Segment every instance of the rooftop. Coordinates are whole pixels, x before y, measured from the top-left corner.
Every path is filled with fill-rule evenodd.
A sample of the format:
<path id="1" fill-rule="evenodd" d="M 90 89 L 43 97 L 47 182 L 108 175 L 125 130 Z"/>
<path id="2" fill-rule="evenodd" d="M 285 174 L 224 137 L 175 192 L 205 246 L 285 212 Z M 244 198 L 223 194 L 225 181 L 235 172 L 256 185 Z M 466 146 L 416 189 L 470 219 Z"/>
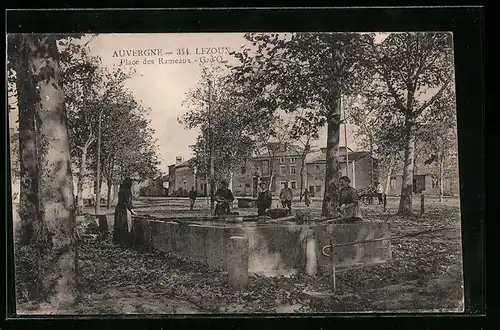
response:
<path id="1" fill-rule="evenodd" d="M 326 163 L 326 153 L 322 151 L 317 151 L 319 152 L 311 153 L 306 159 L 306 163 L 318 163 L 316 164 Z M 351 160 L 357 161 L 367 156 L 369 156 L 370 153 L 367 151 L 352 151 L 348 153 L 348 157 L 349 161 L 353 161 Z M 339 162 L 341 163 L 345 162 L 345 156 L 346 155 L 341 152 L 339 152 Z"/>

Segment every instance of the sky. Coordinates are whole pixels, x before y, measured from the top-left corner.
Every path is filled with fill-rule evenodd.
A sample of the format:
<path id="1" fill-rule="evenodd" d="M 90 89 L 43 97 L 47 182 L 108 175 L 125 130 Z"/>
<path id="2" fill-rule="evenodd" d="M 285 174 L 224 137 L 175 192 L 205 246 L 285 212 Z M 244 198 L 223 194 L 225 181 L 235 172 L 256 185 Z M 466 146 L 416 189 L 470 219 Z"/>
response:
<path id="1" fill-rule="evenodd" d="M 188 92 L 195 88 L 200 77 L 201 60 L 211 57 L 201 53 L 207 52 L 206 48 L 217 48 L 221 52 L 214 55 L 216 59 L 227 60 L 229 65 L 238 63 L 226 50 L 238 50 L 246 43 L 242 33 L 184 33 L 182 34 L 102 34 L 95 37 L 88 44 L 92 55 L 100 56 L 104 65 L 110 68 L 118 66 L 123 59 L 134 60 L 139 60 L 139 63 L 123 64 L 127 67 L 132 65 L 137 73 L 126 82 L 127 87 L 131 90 L 137 99 L 141 101 L 144 107 L 151 109 L 149 116 L 158 141 L 162 170 L 167 171 L 169 165 L 174 163 L 177 156 L 187 159 L 192 156 L 192 151 L 189 146 L 195 143 L 198 130 L 188 130 L 176 120 L 188 110 L 182 105 Z M 161 49 L 162 53 L 173 52 L 173 54 L 164 56 L 148 56 L 147 59 L 154 60 L 155 64 L 143 64 L 144 56 L 131 56 L 119 57 L 127 50 L 131 51 L 131 50 Z M 348 126 L 348 146 L 352 149 L 356 149 L 356 145 L 351 136 L 355 128 Z M 321 132 L 320 140 L 315 143 L 319 146 L 326 146 L 326 133 L 324 128 Z M 177 63 L 165 64 L 166 59 L 189 59 L 191 63 Z M 176 55 L 178 49 L 188 49 L 190 54 L 182 56 Z M 341 145 L 344 145 L 344 128 L 341 127 Z M 159 57 L 164 58 L 163 64 L 159 64 Z"/>
<path id="2" fill-rule="evenodd" d="M 239 50 L 246 42 L 242 33 L 170 33 L 168 34 L 105 34 L 84 38 L 83 42 L 88 42 L 91 56 L 101 56 L 103 65 L 111 69 L 120 65 L 136 69 L 134 74 L 125 84 L 144 107 L 150 109 L 149 117 L 159 146 L 160 166 L 161 170 L 167 172 L 168 166 L 174 163 L 177 156 L 187 159 L 192 156 L 192 151 L 189 146 L 195 143 L 198 130 L 188 130 L 176 120 L 183 115 L 187 110 L 183 103 L 188 92 L 195 87 L 200 77 L 200 62 L 206 59 L 211 59 L 210 55 L 202 54 L 211 48 L 215 48 L 218 52 L 211 57 L 220 60 L 228 60 L 227 64 L 237 64 L 236 60 L 227 51 Z M 357 128 L 347 125 L 347 143 L 350 148 L 356 150 L 357 146 L 351 135 Z M 314 143 L 319 147 L 326 146 L 326 129 L 321 129 L 320 139 Z M 161 50 L 163 56 L 144 56 L 147 50 Z M 17 114 L 14 110 L 10 116 L 11 128 L 16 119 Z M 177 55 L 178 49 L 189 50 L 189 55 Z M 340 134 L 341 138 L 341 145 L 345 145 L 344 136 L 344 128 L 342 125 Z M 168 63 L 168 60 L 178 59 L 180 63 Z M 384 40 L 385 35 L 379 34 L 378 41 Z M 144 60 L 154 61 L 154 63 L 144 64 Z M 143 50 L 143 54 L 138 54 L 139 50 Z"/>

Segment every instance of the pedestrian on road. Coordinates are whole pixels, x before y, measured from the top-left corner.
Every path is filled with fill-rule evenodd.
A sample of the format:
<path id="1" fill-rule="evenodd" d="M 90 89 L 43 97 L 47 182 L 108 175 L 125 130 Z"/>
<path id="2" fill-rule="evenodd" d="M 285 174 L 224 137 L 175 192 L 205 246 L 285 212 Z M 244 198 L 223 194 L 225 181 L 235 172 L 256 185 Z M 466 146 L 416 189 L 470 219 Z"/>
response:
<path id="1" fill-rule="evenodd" d="M 192 210 L 194 209 L 194 205 L 197 197 L 197 193 L 194 188 L 193 186 L 189 192 L 190 206 L 190 210 Z"/>
<path id="2" fill-rule="evenodd" d="M 131 247 L 133 244 L 132 221 L 132 215 L 137 215 L 133 208 L 132 201 L 132 180 L 129 178 L 124 179 L 119 188 L 118 198 L 118 202 L 115 208 L 113 235 L 113 243 L 125 247 Z"/>
<path id="3" fill-rule="evenodd" d="M 310 193 L 308 189 L 309 188 L 305 188 L 303 195 L 305 204 L 308 208 L 311 202 L 311 198 Z"/>
<path id="4" fill-rule="evenodd" d="M 383 203 L 383 195 L 384 191 L 382 186 L 379 182 L 375 182 L 376 192 L 379 203 L 379 205 Z"/>
<path id="5" fill-rule="evenodd" d="M 272 196 L 268 189 L 267 185 L 265 182 L 261 182 L 260 185 L 261 190 L 260 191 L 256 202 L 258 211 L 258 216 L 265 216 L 266 214 L 267 209 L 271 208 L 272 202 Z"/>
<path id="6" fill-rule="evenodd" d="M 285 187 L 281 190 L 280 195 L 280 200 L 283 208 L 288 208 L 288 212 L 290 216 L 291 214 L 291 206 L 293 198 L 293 194 L 292 190 L 288 187 L 288 183 L 286 181 L 285 183 Z"/>

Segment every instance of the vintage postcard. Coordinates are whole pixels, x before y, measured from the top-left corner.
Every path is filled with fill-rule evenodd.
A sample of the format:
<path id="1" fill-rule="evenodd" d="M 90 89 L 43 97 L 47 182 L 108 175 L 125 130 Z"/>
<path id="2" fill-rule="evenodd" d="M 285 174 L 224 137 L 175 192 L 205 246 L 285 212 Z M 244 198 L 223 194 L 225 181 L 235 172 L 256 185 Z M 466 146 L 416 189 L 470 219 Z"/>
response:
<path id="1" fill-rule="evenodd" d="M 392 313 L 464 312 L 464 300 L 455 89 L 453 34 L 448 32 L 284 33 L 71 34 L 67 35 L 11 34 L 7 36 L 8 91 L 16 303 L 17 314 L 106 315 L 140 314 L 337 313 L 343 312 Z"/>

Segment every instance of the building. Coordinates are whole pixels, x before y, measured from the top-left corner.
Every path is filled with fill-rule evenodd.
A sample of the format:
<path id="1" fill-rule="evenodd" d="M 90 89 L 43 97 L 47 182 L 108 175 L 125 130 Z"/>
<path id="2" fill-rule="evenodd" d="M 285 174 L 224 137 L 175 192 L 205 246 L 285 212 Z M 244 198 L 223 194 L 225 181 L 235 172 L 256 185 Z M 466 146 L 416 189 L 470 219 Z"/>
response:
<path id="1" fill-rule="evenodd" d="M 176 159 L 176 163 L 169 166 L 168 181 L 168 196 L 179 196 L 186 197 L 193 186 L 197 188 L 196 189 L 198 196 L 206 196 L 207 192 L 207 186 L 205 178 L 197 176 L 196 169 L 194 165 L 194 158 L 189 159 L 184 161 L 183 158 L 178 156 Z"/>
<path id="2" fill-rule="evenodd" d="M 287 182 L 289 187 L 296 194 L 300 194 L 300 173 L 302 165 L 301 158 L 304 149 L 300 147 L 292 145 L 285 145 L 275 147 L 275 152 L 271 153 L 267 152 L 259 155 L 255 155 L 252 159 L 246 162 L 239 172 L 234 174 L 233 181 L 233 190 L 236 195 L 256 195 L 258 183 L 263 182 L 268 183 L 271 192 L 275 192 L 280 191 Z M 272 176 L 274 185 L 270 183 Z"/>
<path id="3" fill-rule="evenodd" d="M 300 176 L 302 165 L 301 157 L 304 149 L 297 146 L 284 146 L 281 148 L 277 148 L 275 153 L 271 154 L 267 152 L 257 155 L 246 161 L 238 168 L 234 170 L 231 187 L 234 196 L 256 196 L 259 182 L 270 182 L 273 175 L 274 186 L 269 184 L 271 192 L 277 195 L 287 182 L 296 197 L 300 195 Z M 176 157 L 176 164 L 169 165 L 169 195 L 186 196 L 191 187 L 196 186 L 198 195 L 202 196 L 206 194 L 207 185 L 204 177 L 196 177 L 196 172 L 193 163 L 193 159 L 183 161 L 181 157 Z M 356 152 L 348 149 L 349 164 L 348 169 L 352 184 L 356 188 L 365 188 L 378 179 L 378 163 L 376 159 L 371 157 L 369 152 L 363 151 Z M 326 163 L 326 147 L 314 152 L 308 153 L 304 162 L 304 187 L 308 187 L 314 197 L 322 197 L 324 192 L 324 182 Z M 344 176 L 346 166 L 345 155 L 345 147 L 340 147 L 339 154 L 340 171 Z"/>
<path id="4" fill-rule="evenodd" d="M 348 148 L 347 150 L 348 154 L 347 156 L 348 162 L 347 171 L 347 175 L 351 180 L 351 186 L 357 189 L 366 188 L 378 180 L 378 162 L 376 158 L 371 157 L 369 152 L 365 151 L 354 151 Z M 310 155 L 306 165 L 306 186 L 314 197 L 323 197 L 325 187 L 326 155 L 326 148 L 321 148 L 320 151 Z M 346 175 L 346 147 L 339 147 L 339 162 L 341 175 Z"/>
<path id="5" fill-rule="evenodd" d="M 139 183 L 139 195 L 146 197 L 162 197 L 168 195 L 168 185 L 165 185 L 165 183 L 168 183 L 168 176 L 161 175 L 154 178 L 147 179 Z"/>
<path id="6" fill-rule="evenodd" d="M 439 196 L 440 192 L 439 173 L 439 169 L 438 165 L 434 163 L 430 164 L 426 164 L 425 157 L 416 157 L 415 160 L 413 182 L 413 194 L 419 194 L 423 192 L 425 195 Z M 451 157 L 447 163 L 448 166 L 444 169 L 443 178 L 443 196 L 458 196 L 460 188 L 459 184 L 458 167 L 458 161 L 455 157 Z M 402 171 L 398 171 L 397 174 L 391 176 L 389 186 L 388 195 L 399 196 L 401 192 L 403 175 Z"/>

